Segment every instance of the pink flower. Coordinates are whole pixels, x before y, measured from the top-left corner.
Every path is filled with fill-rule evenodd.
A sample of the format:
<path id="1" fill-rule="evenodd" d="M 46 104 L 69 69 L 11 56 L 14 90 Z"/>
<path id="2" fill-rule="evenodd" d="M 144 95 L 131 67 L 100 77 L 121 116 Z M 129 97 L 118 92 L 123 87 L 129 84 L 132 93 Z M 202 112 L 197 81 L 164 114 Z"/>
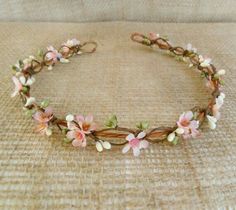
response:
<path id="1" fill-rule="evenodd" d="M 126 139 L 128 142 L 122 150 L 122 153 L 127 153 L 130 149 L 131 148 L 132 148 L 134 156 L 139 156 L 140 154 L 140 150 L 142 149 L 146 149 L 148 147 L 149 143 L 148 141 L 142 139 L 146 136 L 146 133 L 144 132 L 140 132 L 137 136 L 136 138 L 135 135 L 131 133 L 126 137 Z"/>
<path id="2" fill-rule="evenodd" d="M 44 111 L 40 111 L 42 110 L 36 112 L 33 116 L 33 117 L 38 123 L 37 128 L 36 126 L 36 131 L 41 133 L 44 134 L 48 135 L 48 136 L 52 134 L 52 130 L 49 127 L 49 123 L 50 121 L 53 117 L 53 113 L 51 108 L 49 107 L 47 107 Z"/>
<path id="3" fill-rule="evenodd" d="M 72 143 L 73 146 L 76 147 L 85 147 L 86 145 L 86 140 L 85 133 L 81 130 L 79 128 L 75 128 L 72 130 L 68 131 L 66 136 L 68 137 L 66 138 L 73 140 Z"/>
<path id="4" fill-rule="evenodd" d="M 191 138 L 195 138 L 199 135 L 199 131 L 197 129 L 199 126 L 199 121 L 195 120 L 193 120 L 193 112 L 191 111 L 187 111 L 189 112 L 184 113 L 180 116 L 179 121 L 177 123 L 178 127 L 184 129 L 183 138 L 187 139 L 193 137 Z"/>
<path id="5" fill-rule="evenodd" d="M 152 32 L 150 33 L 149 34 L 149 39 L 153 41 L 157 40 L 160 36 L 158 36 L 160 35 Z"/>
<path id="6" fill-rule="evenodd" d="M 96 125 L 93 121 L 93 116 L 91 115 L 89 115 L 85 117 L 81 115 L 77 115 L 76 117 L 75 115 L 75 119 L 78 123 L 82 131 L 86 134 L 92 133 L 90 132 L 93 131 L 96 129 Z"/>
<path id="7" fill-rule="evenodd" d="M 73 146 L 78 147 L 85 147 L 86 145 L 86 134 L 88 134 L 95 130 L 96 128 L 96 126 L 94 122 L 93 121 L 93 116 L 91 115 L 86 116 L 88 117 L 84 117 L 81 115 L 68 115 L 66 118 L 67 122 L 67 126 L 69 130 L 67 133 L 67 138 L 73 140 L 72 143 Z"/>
<path id="8" fill-rule="evenodd" d="M 50 46 L 46 48 L 48 49 L 46 50 L 50 51 L 46 54 L 47 59 L 53 61 L 51 62 L 55 63 L 59 60 L 61 60 L 59 59 L 63 56 L 55 49 L 53 48 L 55 47 Z"/>
<path id="9" fill-rule="evenodd" d="M 13 76 L 12 79 L 15 85 L 15 87 L 14 91 L 11 95 L 11 97 L 14 97 L 22 90 L 23 86 L 22 84 L 17 77 Z"/>

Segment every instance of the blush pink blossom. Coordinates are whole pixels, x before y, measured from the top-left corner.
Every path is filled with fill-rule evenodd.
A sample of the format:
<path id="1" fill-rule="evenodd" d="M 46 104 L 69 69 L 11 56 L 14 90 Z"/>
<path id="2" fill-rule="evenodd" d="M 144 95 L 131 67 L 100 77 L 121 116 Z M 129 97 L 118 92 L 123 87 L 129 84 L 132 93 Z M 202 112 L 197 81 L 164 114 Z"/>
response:
<path id="1" fill-rule="evenodd" d="M 147 140 L 143 140 L 143 139 L 146 135 L 146 133 L 144 132 L 140 132 L 137 136 L 137 137 L 132 133 L 129 134 L 126 138 L 126 139 L 128 142 L 122 150 L 122 153 L 126 153 L 132 148 L 134 156 L 139 156 L 140 154 L 140 150 L 142 149 L 146 149 L 148 147 L 149 143 Z"/>
<path id="2" fill-rule="evenodd" d="M 193 119 L 193 115 L 194 116 L 192 111 L 189 111 L 184 113 L 180 116 L 178 121 L 177 124 L 179 128 L 183 128 L 184 129 L 183 138 L 185 139 L 192 138 L 190 137 L 195 138 L 199 135 L 199 131 L 197 130 L 199 126 L 199 121 Z"/>
<path id="3" fill-rule="evenodd" d="M 56 49 L 55 50 L 53 46 L 48 46 L 50 47 L 47 47 L 48 52 L 49 51 L 46 55 L 47 59 L 53 61 L 51 62 L 56 63 L 59 59 L 60 61 L 60 59 L 62 56 Z"/>
<path id="4" fill-rule="evenodd" d="M 85 147 L 87 143 L 86 136 L 86 134 L 89 134 L 96 129 L 96 125 L 93 121 L 93 116 L 91 115 L 89 115 L 85 117 L 81 115 L 68 115 L 67 118 L 67 126 L 69 130 L 67 133 L 67 138 L 71 140 L 72 140 L 72 145 L 75 147 Z"/>
<path id="5" fill-rule="evenodd" d="M 73 130 L 68 131 L 66 136 L 67 136 L 68 139 L 73 140 L 72 143 L 73 146 L 76 147 L 85 147 L 87 143 L 86 144 L 86 140 L 85 133 L 83 131 L 78 128 L 74 128 Z"/>
<path id="6" fill-rule="evenodd" d="M 13 76 L 12 79 L 14 83 L 15 87 L 14 91 L 11 95 L 11 97 L 14 97 L 22 90 L 23 86 L 22 84 L 17 77 Z"/>
<path id="7" fill-rule="evenodd" d="M 93 121 L 93 116 L 91 115 L 89 115 L 85 117 L 81 115 L 77 115 L 76 114 L 75 119 L 78 123 L 80 127 L 81 130 L 86 134 L 88 134 L 95 130 L 96 130 L 96 125 Z"/>
<path id="8" fill-rule="evenodd" d="M 152 32 L 148 34 L 150 35 L 149 36 L 150 40 L 154 41 L 158 39 L 160 37 L 159 34 L 157 34 Z"/>
<path id="9" fill-rule="evenodd" d="M 47 107 L 44 111 L 40 110 L 36 112 L 33 116 L 33 118 L 37 121 L 38 125 L 36 127 L 36 132 L 39 132 L 43 134 L 50 135 L 51 135 L 51 128 L 50 130 L 49 125 L 50 119 L 51 121 L 53 117 L 53 113 L 51 108 L 49 107 Z"/>

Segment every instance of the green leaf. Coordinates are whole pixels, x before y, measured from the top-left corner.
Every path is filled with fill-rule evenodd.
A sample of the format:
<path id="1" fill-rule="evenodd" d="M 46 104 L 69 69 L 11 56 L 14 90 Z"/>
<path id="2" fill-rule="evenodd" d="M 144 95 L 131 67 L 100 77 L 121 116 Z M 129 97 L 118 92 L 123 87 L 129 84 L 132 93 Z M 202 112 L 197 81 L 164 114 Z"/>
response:
<path id="1" fill-rule="evenodd" d="M 169 41 L 168 36 L 167 35 L 163 35 L 162 38 L 167 41 Z"/>
<path id="2" fill-rule="evenodd" d="M 40 105 L 42 108 L 46 108 L 49 104 L 51 102 L 47 99 L 46 99 L 42 101 Z"/>
<path id="3" fill-rule="evenodd" d="M 19 71 L 18 67 L 17 67 L 14 65 L 12 65 L 12 69 L 15 71 Z"/>
<path id="4" fill-rule="evenodd" d="M 37 111 L 33 109 L 28 109 L 30 110 L 26 110 L 25 113 L 27 117 L 32 117 L 32 115 Z"/>
<path id="5" fill-rule="evenodd" d="M 219 79 L 219 81 L 221 85 L 225 85 L 225 81 L 221 79 L 220 81 Z"/>
<path id="6" fill-rule="evenodd" d="M 137 127 L 137 128 L 141 130 L 145 130 L 148 129 L 149 125 L 149 123 L 147 122 L 141 122 L 135 126 Z"/>
<path id="7" fill-rule="evenodd" d="M 193 119 L 196 120 L 198 116 L 198 114 L 199 113 L 195 112 L 193 114 Z"/>
<path id="8" fill-rule="evenodd" d="M 37 54 L 39 57 L 43 57 L 44 53 L 42 49 L 39 49 L 37 53 Z"/>
<path id="9" fill-rule="evenodd" d="M 116 128 L 118 123 L 118 121 L 116 115 L 113 115 L 113 116 L 109 118 L 105 124 L 106 127 L 112 128 Z"/>
<path id="10" fill-rule="evenodd" d="M 177 145 L 179 138 L 176 136 L 172 142 L 174 145 Z"/>
<path id="11" fill-rule="evenodd" d="M 24 64 L 22 60 L 17 61 L 19 62 L 19 65 L 22 69 L 24 66 Z"/>
<path id="12" fill-rule="evenodd" d="M 66 134 L 69 130 L 67 128 L 63 128 L 62 130 L 62 134 L 66 135 Z"/>
<path id="13" fill-rule="evenodd" d="M 72 142 L 73 140 L 72 139 L 64 138 L 63 141 L 64 143 L 68 143 L 67 144 Z"/>
<path id="14" fill-rule="evenodd" d="M 22 92 L 26 94 L 28 91 L 29 90 L 28 87 L 24 86 L 22 88 Z"/>

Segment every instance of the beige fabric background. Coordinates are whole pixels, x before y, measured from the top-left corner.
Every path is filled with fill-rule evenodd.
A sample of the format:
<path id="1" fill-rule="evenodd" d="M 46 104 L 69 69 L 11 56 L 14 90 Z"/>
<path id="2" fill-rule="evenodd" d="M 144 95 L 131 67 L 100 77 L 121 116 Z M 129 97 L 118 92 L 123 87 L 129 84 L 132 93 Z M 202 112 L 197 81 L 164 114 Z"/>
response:
<path id="1" fill-rule="evenodd" d="M 0 23 L 0 45 L 1 49 L 0 70 L 0 127 L 0 209 L 136 209 L 217 209 L 236 208 L 236 132 L 236 109 L 235 90 L 236 72 L 236 24 L 177 24 L 114 22 L 110 23 L 68 24 L 56 23 Z M 92 146 L 83 150 L 62 146 L 61 141 L 62 135 L 56 132 L 50 139 L 33 133 L 34 123 L 24 115 L 19 98 L 10 99 L 12 88 L 10 65 L 18 59 L 37 52 L 37 50 L 50 44 L 57 46 L 68 38 L 78 37 L 81 41 L 94 40 L 99 44 L 97 53 L 73 58 L 69 64 L 60 64 L 50 72 L 46 71 L 37 76 L 37 80 L 31 92 L 39 99 L 49 98 L 56 114 L 62 116 L 68 113 L 93 113 L 97 122 L 102 125 L 107 116 L 116 113 L 122 126 L 133 126 L 141 120 L 148 120 L 152 126 L 173 125 L 181 112 L 188 110 L 195 105 L 206 105 L 209 95 L 198 74 L 165 54 L 153 51 L 130 41 L 129 36 L 134 31 L 145 33 L 151 31 L 159 32 L 164 35 L 168 35 L 172 42 L 182 46 L 189 42 L 196 46 L 202 54 L 212 57 L 216 67 L 227 69 L 225 92 L 227 97 L 222 112 L 222 118 L 216 131 L 211 131 L 204 125 L 202 137 L 182 142 L 174 147 L 166 143 L 151 146 L 138 158 L 134 158 L 132 154 L 122 155 L 119 147 L 100 154 Z"/>
<path id="2" fill-rule="evenodd" d="M 236 0 L 65 0 L 41 0 L 37 1 L 33 0 L 0 0 L 0 21 L 34 21 L 73 22 L 96 21 L 126 20 L 133 21 L 144 21 L 167 22 L 229 22 L 236 21 Z"/>

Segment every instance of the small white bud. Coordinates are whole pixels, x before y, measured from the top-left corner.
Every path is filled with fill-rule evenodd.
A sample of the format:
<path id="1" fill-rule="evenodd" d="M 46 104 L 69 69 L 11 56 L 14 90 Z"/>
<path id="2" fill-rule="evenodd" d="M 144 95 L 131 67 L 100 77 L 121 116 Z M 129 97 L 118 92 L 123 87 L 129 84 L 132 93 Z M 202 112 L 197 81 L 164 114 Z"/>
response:
<path id="1" fill-rule="evenodd" d="M 101 142 L 103 147 L 106 149 L 111 149 L 111 145 L 110 142 L 106 141 L 102 142 Z"/>
<path id="2" fill-rule="evenodd" d="M 218 73 L 215 73 L 219 76 L 225 75 L 226 71 L 223 69 L 222 69 L 216 72 Z"/>
<path id="3" fill-rule="evenodd" d="M 52 134 L 52 129 L 48 128 L 46 130 L 46 134 L 47 136 L 51 136 Z"/>
<path id="4" fill-rule="evenodd" d="M 69 63 L 69 59 L 64 58 L 60 58 L 60 62 L 63 63 Z"/>
<path id="5" fill-rule="evenodd" d="M 184 133 L 184 129 L 182 128 L 177 128 L 175 131 L 176 133 L 180 135 Z"/>
<path id="6" fill-rule="evenodd" d="M 96 143 L 96 148 L 98 152 L 102 152 L 103 151 L 103 147 L 101 143 L 98 141 Z"/>
<path id="7" fill-rule="evenodd" d="M 168 141 L 171 142 L 175 139 L 175 133 L 173 132 L 174 133 L 170 133 L 167 138 Z"/>
<path id="8" fill-rule="evenodd" d="M 70 122 L 74 120 L 74 116 L 72 114 L 68 114 L 66 117 L 66 121 Z"/>
<path id="9" fill-rule="evenodd" d="M 48 68 L 48 70 L 52 70 L 53 69 L 52 65 L 49 65 Z"/>

